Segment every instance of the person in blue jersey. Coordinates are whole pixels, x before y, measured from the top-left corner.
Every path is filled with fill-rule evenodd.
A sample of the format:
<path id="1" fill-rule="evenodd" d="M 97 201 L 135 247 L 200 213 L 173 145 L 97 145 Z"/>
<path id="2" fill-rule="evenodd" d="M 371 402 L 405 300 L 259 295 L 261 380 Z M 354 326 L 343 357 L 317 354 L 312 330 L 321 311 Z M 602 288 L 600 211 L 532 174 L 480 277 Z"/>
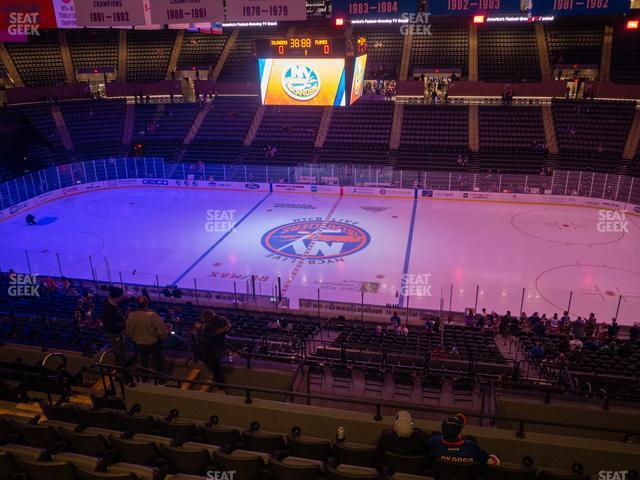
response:
<path id="1" fill-rule="evenodd" d="M 430 459 L 453 463 L 476 464 L 480 465 L 491 464 L 495 464 L 499 465 L 500 461 L 495 455 L 491 455 L 481 448 L 477 441 L 471 437 L 462 436 L 462 430 L 468 421 L 465 416 L 461 414 L 456 414 L 442 422 L 441 426 L 442 432 L 437 433 L 430 437 L 427 443 L 427 452 Z"/>

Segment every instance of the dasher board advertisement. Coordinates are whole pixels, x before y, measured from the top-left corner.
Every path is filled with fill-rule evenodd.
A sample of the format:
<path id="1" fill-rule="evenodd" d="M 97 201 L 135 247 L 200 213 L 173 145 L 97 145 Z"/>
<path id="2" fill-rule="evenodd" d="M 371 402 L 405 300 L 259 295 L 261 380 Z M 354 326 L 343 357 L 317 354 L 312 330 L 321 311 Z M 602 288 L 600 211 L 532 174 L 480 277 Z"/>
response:
<path id="1" fill-rule="evenodd" d="M 341 58 L 294 58 L 290 59 L 276 58 L 258 58 L 260 78 L 262 103 L 266 105 L 298 105 L 321 106 L 346 106 L 345 83 L 345 60 Z"/>

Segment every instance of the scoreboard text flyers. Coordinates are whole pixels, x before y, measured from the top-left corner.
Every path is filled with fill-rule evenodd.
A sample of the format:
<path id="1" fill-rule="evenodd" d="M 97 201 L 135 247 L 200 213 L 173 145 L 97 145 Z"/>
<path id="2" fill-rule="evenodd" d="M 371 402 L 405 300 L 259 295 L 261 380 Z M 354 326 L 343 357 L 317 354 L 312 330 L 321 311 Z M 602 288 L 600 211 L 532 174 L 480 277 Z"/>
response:
<path id="1" fill-rule="evenodd" d="M 79 26 L 94 26 L 99 27 L 112 26 L 116 27 L 121 26 L 126 26 L 145 25 L 145 12 L 143 0 L 75 0 L 76 19 Z"/>
<path id="2" fill-rule="evenodd" d="M 265 21 L 301 21 L 306 20 L 306 0 L 229 0 L 227 3 L 227 21 L 236 22 Z"/>
<path id="3" fill-rule="evenodd" d="M 224 11 L 223 0 L 152 0 L 151 5 L 151 19 L 153 24 L 194 23 L 212 22 L 211 23 L 224 21 Z"/>

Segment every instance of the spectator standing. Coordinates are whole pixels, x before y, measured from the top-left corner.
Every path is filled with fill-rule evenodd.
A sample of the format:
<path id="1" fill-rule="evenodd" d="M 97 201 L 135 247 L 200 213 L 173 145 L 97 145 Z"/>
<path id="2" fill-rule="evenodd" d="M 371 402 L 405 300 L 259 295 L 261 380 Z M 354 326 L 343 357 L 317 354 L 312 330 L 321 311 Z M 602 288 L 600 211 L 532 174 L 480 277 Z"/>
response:
<path id="1" fill-rule="evenodd" d="M 570 331 L 570 319 L 569 312 L 567 311 L 566 310 L 560 320 L 560 333 L 563 335 L 568 335 Z"/>
<path id="2" fill-rule="evenodd" d="M 585 322 L 582 318 L 579 315 L 573 325 L 572 330 L 573 335 L 577 338 L 581 338 L 585 336 Z"/>
<path id="3" fill-rule="evenodd" d="M 126 332 L 135 344 L 139 362 L 142 367 L 149 368 L 151 361 L 151 366 L 154 370 L 161 371 L 164 363 L 162 353 L 163 341 L 167 335 L 166 326 L 158 314 L 149 308 L 149 299 L 143 295 L 136 298 L 136 310 L 130 313 L 126 322 Z"/>
<path id="4" fill-rule="evenodd" d="M 116 356 L 117 364 L 125 365 L 125 341 L 124 337 L 125 321 L 125 317 L 120 307 L 120 305 L 124 297 L 124 292 L 122 288 L 116 287 L 110 287 L 108 298 L 103 304 L 100 318 L 103 328 L 104 335 L 110 345 L 110 347 Z"/>
<path id="5" fill-rule="evenodd" d="M 210 310 L 204 310 L 201 315 L 201 321 L 204 326 L 204 334 L 207 351 L 208 366 L 212 372 L 215 382 L 220 383 L 226 383 L 226 376 L 221 363 L 226 351 L 225 337 L 227 332 L 231 331 L 231 322 L 226 318 L 215 314 Z"/>

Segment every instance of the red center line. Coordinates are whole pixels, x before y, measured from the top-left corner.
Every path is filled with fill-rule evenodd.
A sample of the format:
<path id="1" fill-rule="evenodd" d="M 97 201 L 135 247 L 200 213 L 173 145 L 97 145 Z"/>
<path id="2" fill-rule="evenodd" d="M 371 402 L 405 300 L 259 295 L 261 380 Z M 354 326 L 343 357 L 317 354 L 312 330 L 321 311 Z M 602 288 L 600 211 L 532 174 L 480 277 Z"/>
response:
<path id="1" fill-rule="evenodd" d="M 304 253 L 297 263 L 292 271 L 289 275 L 281 291 L 282 298 L 284 298 L 288 289 L 304 264 L 305 261 L 315 243 L 333 216 L 342 197 L 339 197 L 316 231 L 311 240 Z"/>

